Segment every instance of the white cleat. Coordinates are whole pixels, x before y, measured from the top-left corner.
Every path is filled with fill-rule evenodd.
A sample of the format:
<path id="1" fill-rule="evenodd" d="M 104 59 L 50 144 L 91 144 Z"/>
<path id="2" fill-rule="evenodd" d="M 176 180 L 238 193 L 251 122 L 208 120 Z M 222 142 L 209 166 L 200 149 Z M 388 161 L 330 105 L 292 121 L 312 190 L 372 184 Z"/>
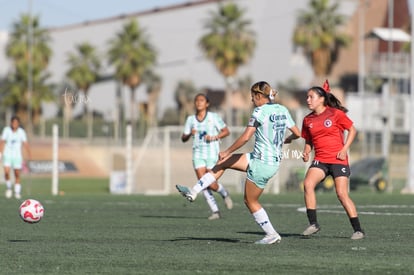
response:
<path id="1" fill-rule="evenodd" d="M 176 185 L 176 188 L 182 196 L 183 195 L 188 201 L 192 202 L 196 199 L 197 195 L 196 194 L 192 194 L 189 188 L 181 185 Z"/>
<path id="2" fill-rule="evenodd" d="M 319 230 L 320 232 L 320 226 L 317 224 L 312 224 L 310 225 L 306 228 L 302 234 L 304 236 L 309 236 L 318 232 Z"/>
<path id="3" fill-rule="evenodd" d="M 281 241 L 281 237 L 280 235 L 276 233 L 277 234 L 267 235 L 262 239 L 258 241 L 255 242 L 255 244 L 269 244 L 280 243 Z"/>
<path id="4" fill-rule="evenodd" d="M 365 237 L 365 233 L 360 231 L 356 231 L 352 234 L 351 238 L 352 240 L 356 240 L 363 239 Z"/>
<path id="5" fill-rule="evenodd" d="M 207 220 L 216 220 L 221 218 L 221 216 L 219 212 L 215 212 L 207 218 L 209 219 Z"/>
<path id="6" fill-rule="evenodd" d="M 230 210 L 231 209 L 233 208 L 233 202 L 230 196 L 228 194 L 228 196 L 224 198 L 224 202 L 226 206 L 226 208 Z"/>
<path id="7" fill-rule="evenodd" d="M 5 193 L 5 197 L 7 198 L 11 198 L 13 194 L 13 193 L 11 189 L 7 189 Z"/>

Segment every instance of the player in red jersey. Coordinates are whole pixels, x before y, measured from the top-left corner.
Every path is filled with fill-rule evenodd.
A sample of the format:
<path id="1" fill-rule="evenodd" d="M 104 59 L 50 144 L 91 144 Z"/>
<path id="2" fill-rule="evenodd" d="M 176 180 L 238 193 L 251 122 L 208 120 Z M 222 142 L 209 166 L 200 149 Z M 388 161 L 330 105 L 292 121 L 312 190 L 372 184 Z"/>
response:
<path id="1" fill-rule="evenodd" d="M 350 170 L 347 152 L 356 135 L 356 130 L 353 125 L 353 123 L 346 114 L 347 110 L 331 92 L 327 80 L 323 87 L 316 86 L 309 89 L 307 95 L 307 101 L 308 107 L 312 112 L 304 118 L 302 128 L 302 136 L 305 140 L 305 144 L 303 154 L 303 161 L 308 162 L 311 149 L 314 149 L 315 155 L 304 180 L 304 197 L 306 206 L 307 216 L 310 224 L 301 235 L 307 236 L 315 233 L 319 231 L 320 227 L 317 221 L 315 188 L 326 176 L 330 175 L 334 178 L 336 193 L 349 218 L 354 231 L 351 238 L 355 240 L 364 238 L 365 234 L 361 228 L 356 208 L 348 193 L 348 189 Z M 346 130 L 348 133 L 345 139 L 344 133 Z"/>

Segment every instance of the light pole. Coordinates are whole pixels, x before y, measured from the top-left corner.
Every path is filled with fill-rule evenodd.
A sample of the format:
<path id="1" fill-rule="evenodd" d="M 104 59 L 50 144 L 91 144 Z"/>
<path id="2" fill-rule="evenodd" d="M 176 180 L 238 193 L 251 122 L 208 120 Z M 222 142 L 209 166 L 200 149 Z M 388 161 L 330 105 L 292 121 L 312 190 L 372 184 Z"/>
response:
<path id="1" fill-rule="evenodd" d="M 365 103 L 365 59 L 365 42 L 364 44 L 365 36 L 365 15 L 366 5 L 368 4 L 367 0 L 360 0 L 359 7 L 359 15 L 358 13 L 359 18 L 358 23 L 359 34 L 358 61 L 359 59 L 358 68 L 358 94 L 361 99 L 362 103 L 362 114 L 361 127 L 364 131 L 363 133 L 361 145 L 361 154 L 363 158 L 367 156 L 367 150 L 368 146 L 367 137 L 367 130 L 365 126 L 365 107 L 364 109 Z"/>
<path id="2" fill-rule="evenodd" d="M 402 192 L 405 193 L 414 194 L 414 113 L 411 112 L 410 122 L 409 145 L 409 156 L 408 169 L 406 185 Z M 414 104 L 414 85 L 413 87 L 414 81 L 414 44 L 411 39 L 411 59 L 410 90 L 410 105 L 412 110 Z M 414 18 L 412 9 L 414 4 L 414 0 L 411 0 L 411 27 L 411 38 L 414 38 Z"/>
<path id="3" fill-rule="evenodd" d="M 33 135 L 32 122 L 32 106 L 31 102 L 32 98 L 33 82 L 33 63 L 32 65 L 33 59 L 32 55 L 33 53 L 33 29 L 32 8 L 32 0 L 28 0 L 29 2 L 29 14 L 28 35 L 28 81 L 27 86 L 28 84 L 27 99 L 27 128 L 29 135 Z"/>

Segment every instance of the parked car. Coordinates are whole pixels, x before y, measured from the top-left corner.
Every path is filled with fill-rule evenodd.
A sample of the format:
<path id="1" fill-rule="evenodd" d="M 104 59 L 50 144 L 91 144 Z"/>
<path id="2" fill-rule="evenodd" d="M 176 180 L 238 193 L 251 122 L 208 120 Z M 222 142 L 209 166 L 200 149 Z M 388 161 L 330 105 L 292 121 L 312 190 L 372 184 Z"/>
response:
<path id="1" fill-rule="evenodd" d="M 362 185 L 369 185 L 379 192 L 384 192 L 388 186 L 388 166 L 384 157 L 369 157 L 357 161 L 350 166 L 351 171 L 350 182 L 350 189 L 355 190 Z M 297 190 L 298 188 L 303 191 L 303 182 L 307 169 L 302 167 L 298 168 L 295 168 L 291 170 L 289 178 L 286 184 L 287 190 Z M 334 181 L 332 177 L 328 176 L 315 188 L 318 190 L 329 191 L 334 189 Z"/>

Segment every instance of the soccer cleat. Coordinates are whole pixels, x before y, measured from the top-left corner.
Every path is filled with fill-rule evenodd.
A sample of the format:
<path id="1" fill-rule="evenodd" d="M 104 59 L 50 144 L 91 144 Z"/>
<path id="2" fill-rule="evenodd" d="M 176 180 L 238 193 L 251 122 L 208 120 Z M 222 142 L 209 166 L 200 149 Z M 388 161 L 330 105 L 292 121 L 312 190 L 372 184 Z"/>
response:
<path id="1" fill-rule="evenodd" d="M 11 198 L 13 194 L 13 193 L 11 189 L 7 189 L 5 193 L 5 197 L 7 198 Z"/>
<path id="2" fill-rule="evenodd" d="M 281 241 L 281 236 L 277 233 L 271 235 L 267 235 L 262 239 L 260 240 L 255 242 L 255 244 L 269 244 L 280 243 Z"/>
<path id="3" fill-rule="evenodd" d="M 197 195 L 196 194 L 192 194 L 189 188 L 181 185 L 176 185 L 176 188 L 182 196 L 183 195 L 188 201 L 192 202 L 196 199 Z"/>
<path id="4" fill-rule="evenodd" d="M 207 220 L 216 220 L 221 218 L 221 216 L 219 212 L 215 212 L 207 218 L 209 219 Z"/>
<path id="5" fill-rule="evenodd" d="M 361 231 L 356 231 L 352 234 L 351 238 L 352 240 L 356 240 L 363 239 L 365 237 L 365 233 Z"/>
<path id="6" fill-rule="evenodd" d="M 21 194 L 19 193 L 15 193 L 15 198 L 17 199 L 21 199 Z"/>
<path id="7" fill-rule="evenodd" d="M 316 233 L 320 230 L 320 226 L 317 224 L 312 224 L 310 225 L 306 228 L 302 234 L 304 236 L 308 236 Z"/>
<path id="8" fill-rule="evenodd" d="M 224 202 L 226 206 L 227 209 L 232 209 L 233 207 L 233 202 L 230 196 L 228 194 L 228 196 L 224 198 Z"/>

